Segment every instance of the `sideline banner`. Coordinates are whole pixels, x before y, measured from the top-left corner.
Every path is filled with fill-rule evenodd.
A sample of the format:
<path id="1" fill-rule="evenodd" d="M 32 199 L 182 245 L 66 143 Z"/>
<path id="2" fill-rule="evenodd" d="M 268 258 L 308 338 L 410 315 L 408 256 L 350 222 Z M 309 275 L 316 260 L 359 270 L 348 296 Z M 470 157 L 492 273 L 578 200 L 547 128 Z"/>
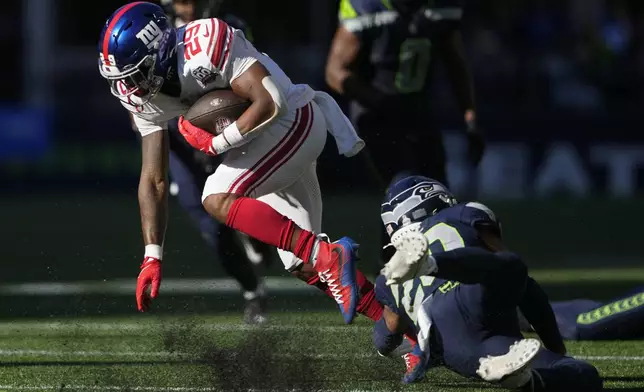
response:
<path id="1" fill-rule="evenodd" d="M 475 173 L 469 166 L 466 159 L 466 141 L 458 132 L 448 132 L 445 137 L 447 153 L 449 158 L 448 173 L 451 187 L 457 192 L 474 193 L 487 197 L 498 198 L 548 197 L 560 195 L 579 197 L 599 196 L 622 197 L 633 197 L 644 190 L 644 143 L 615 142 L 586 140 L 578 142 L 555 140 L 537 143 L 496 141 L 488 143 L 485 157 Z"/>

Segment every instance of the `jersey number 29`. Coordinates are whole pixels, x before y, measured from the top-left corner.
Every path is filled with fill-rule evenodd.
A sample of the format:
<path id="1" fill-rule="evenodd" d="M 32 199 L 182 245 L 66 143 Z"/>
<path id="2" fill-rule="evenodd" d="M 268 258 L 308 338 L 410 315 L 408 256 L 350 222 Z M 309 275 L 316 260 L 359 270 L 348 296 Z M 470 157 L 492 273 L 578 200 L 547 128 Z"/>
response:
<path id="1" fill-rule="evenodd" d="M 202 50 L 197 33 L 199 32 L 200 24 L 196 23 L 186 28 L 184 36 L 184 46 L 185 44 L 184 53 L 185 59 L 188 60 L 200 53 Z"/>
<path id="2" fill-rule="evenodd" d="M 404 39 L 400 49 L 398 71 L 395 77 L 395 85 L 399 92 L 404 93 L 412 93 L 420 91 L 424 88 L 429 69 L 431 41 L 427 38 L 420 38 L 417 37 Z"/>

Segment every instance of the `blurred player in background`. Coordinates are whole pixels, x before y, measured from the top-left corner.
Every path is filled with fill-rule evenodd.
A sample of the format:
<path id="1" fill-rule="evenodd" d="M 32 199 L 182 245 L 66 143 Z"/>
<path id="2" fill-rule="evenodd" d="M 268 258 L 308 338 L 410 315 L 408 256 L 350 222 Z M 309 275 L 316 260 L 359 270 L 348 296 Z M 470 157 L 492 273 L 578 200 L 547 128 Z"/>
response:
<path id="1" fill-rule="evenodd" d="M 567 301 L 557 301 L 552 304 L 558 327 L 563 338 L 569 340 L 627 340 L 644 338 L 644 287 L 640 287 L 629 294 L 606 302 L 602 302 L 586 299 L 579 299 Z M 521 315 L 521 329 L 526 332 L 533 332 L 533 328 L 527 320 Z"/>
<path id="2" fill-rule="evenodd" d="M 463 111 L 471 163 L 477 166 L 483 154 L 484 144 L 476 122 L 476 111 L 471 77 L 466 65 L 460 31 L 462 9 L 457 0 L 340 0 L 339 24 L 333 40 L 326 67 L 326 81 L 332 89 L 350 100 L 350 118 L 368 145 L 362 155 L 383 190 L 395 176 L 402 172 L 418 173 L 447 183 L 443 142 L 441 134 L 432 122 L 430 94 L 436 61 L 444 62 L 458 104 Z M 383 262 L 389 259 L 390 255 L 386 250 L 383 255 Z M 383 246 L 389 241 L 383 232 Z"/>
<path id="3" fill-rule="evenodd" d="M 112 92 L 132 114 L 137 129 L 142 137 L 142 169 L 139 187 L 139 198 L 145 253 L 137 283 L 138 310 L 145 311 L 159 292 L 167 209 L 168 134 L 166 123 L 179 115 L 178 130 L 192 147 L 213 156 L 225 154 L 221 163 L 206 180 L 201 199 L 205 210 L 220 222 L 278 249 L 285 268 L 323 291 L 335 300 L 346 322 L 350 323 L 358 312 L 378 321 L 383 308 L 375 299 L 372 285 L 355 266 L 357 245 L 346 238 L 330 244 L 321 234 L 322 202 L 316 171 L 316 161 L 324 146 L 328 132 L 334 136 L 339 154 L 350 157 L 358 153 L 365 145 L 335 101 L 326 93 L 313 91 L 308 85 L 294 85 L 277 64 L 256 49 L 239 30 L 216 18 L 197 20 L 177 29 L 172 25 L 160 6 L 148 2 L 134 2 L 121 7 L 107 20 L 99 40 L 99 72 L 108 81 Z M 252 103 L 241 116 L 216 135 L 193 125 L 182 117 L 193 103 L 207 93 L 219 89 L 228 89 Z M 300 271 L 315 275 L 309 278 Z"/>
<path id="4" fill-rule="evenodd" d="M 219 224 L 205 211 L 201 202 L 201 195 L 207 177 L 212 174 L 221 161 L 221 157 L 211 157 L 202 152 L 194 150 L 183 138 L 177 128 L 177 118 L 168 121 L 167 126 L 169 138 L 169 171 L 171 180 L 170 193 L 177 197 L 179 203 L 197 226 L 209 247 L 217 252 L 216 256 L 228 274 L 236 280 L 242 289 L 246 305 L 244 311 L 244 321 L 250 324 L 262 324 L 267 320 L 266 313 L 267 297 L 260 272 L 263 263 L 268 263 L 271 257 L 269 248 L 260 242 L 251 239 L 246 235 Z M 222 0 L 164 0 L 160 2 L 174 27 L 179 27 L 197 19 L 217 16 Z M 248 38 L 249 32 L 244 22 L 240 19 L 230 15 L 225 15 L 221 18 L 233 27 L 243 30 Z"/>
<path id="5" fill-rule="evenodd" d="M 429 367 L 443 365 L 466 377 L 478 377 L 505 387 L 531 391 L 601 390 L 601 380 L 593 366 L 566 356 L 566 349 L 546 295 L 537 282 L 528 275 L 527 268 L 519 258 L 505 250 L 501 238 L 501 229 L 494 212 L 477 202 L 459 203 L 444 185 L 427 177 L 409 176 L 390 185 L 382 206 L 382 219 L 396 252 L 383 269 L 376 282 L 376 297 L 384 305 L 383 318 L 374 328 L 374 341 L 380 353 L 387 354 L 403 339 L 399 334 L 413 324 L 418 335 L 418 350 L 422 351 L 423 360 L 413 373 L 406 375 L 405 381 L 412 382 L 421 378 Z M 516 312 L 517 307 L 524 313 L 543 342 L 545 349 L 539 351 L 539 341 L 523 340 Z"/>

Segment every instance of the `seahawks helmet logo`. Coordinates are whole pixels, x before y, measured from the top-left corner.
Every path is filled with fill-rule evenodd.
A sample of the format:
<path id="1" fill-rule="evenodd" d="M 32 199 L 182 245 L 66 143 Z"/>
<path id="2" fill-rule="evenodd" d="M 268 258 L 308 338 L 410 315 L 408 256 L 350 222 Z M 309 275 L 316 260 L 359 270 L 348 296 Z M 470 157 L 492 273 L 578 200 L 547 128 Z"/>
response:
<path id="1" fill-rule="evenodd" d="M 427 198 L 433 193 L 434 189 L 434 185 L 431 185 L 427 186 L 423 186 L 416 189 L 414 193 L 415 195 L 419 195 L 422 199 L 426 199 Z"/>

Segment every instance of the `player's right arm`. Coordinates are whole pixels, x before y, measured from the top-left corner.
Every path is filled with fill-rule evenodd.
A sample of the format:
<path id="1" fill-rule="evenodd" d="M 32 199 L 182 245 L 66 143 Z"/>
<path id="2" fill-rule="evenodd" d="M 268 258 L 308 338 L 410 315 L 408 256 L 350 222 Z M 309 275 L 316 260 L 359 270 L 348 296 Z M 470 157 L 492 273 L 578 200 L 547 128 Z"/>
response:
<path id="1" fill-rule="evenodd" d="M 169 145 L 167 131 L 163 130 L 142 137 L 142 165 L 138 191 L 143 237 L 145 245 L 162 245 L 164 240 L 167 217 L 168 191 L 168 167 Z"/>
<path id="2" fill-rule="evenodd" d="M 376 110 L 383 107 L 386 95 L 361 78 L 359 74 L 355 72 L 354 68 L 360 52 L 365 32 L 354 31 L 352 21 L 360 16 L 354 7 L 352 0 L 341 0 L 340 7 L 340 25 L 337 29 L 332 42 L 325 69 L 325 78 L 328 85 L 337 93 L 343 95 L 349 99 L 355 100 L 365 107 Z"/>
<path id="3" fill-rule="evenodd" d="M 167 218 L 169 181 L 168 177 L 169 155 L 169 138 L 166 130 L 151 122 L 134 115 L 133 119 L 138 130 L 141 134 L 142 162 L 138 193 L 142 231 L 145 248 L 144 258 L 138 278 L 136 291 L 137 305 L 139 311 L 146 311 L 149 307 L 150 301 L 158 295 L 161 279 L 161 263 Z M 151 289 L 149 295 L 147 289 Z"/>

